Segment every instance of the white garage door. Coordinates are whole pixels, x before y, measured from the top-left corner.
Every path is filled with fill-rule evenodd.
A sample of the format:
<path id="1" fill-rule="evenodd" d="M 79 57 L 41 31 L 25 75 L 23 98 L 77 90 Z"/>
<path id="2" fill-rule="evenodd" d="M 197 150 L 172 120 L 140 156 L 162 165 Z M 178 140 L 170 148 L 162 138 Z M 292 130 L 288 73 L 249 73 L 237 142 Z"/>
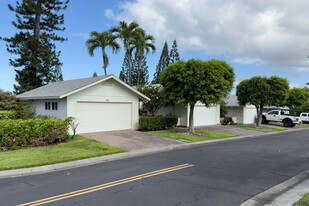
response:
<path id="1" fill-rule="evenodd" d="M 103 131 L 109 131 L 118 130 L 131 129 L 132 125 L 131 121 L 132 108 L 130 103 L 97 103 L 93 102 L 89 103 L 89 102 L 85 103 L 79 102 L 77 105 L 77 123 L 79 123 L 77 130 L 78 133 L 98 132 Z"/>
<path id="2" fill-rule="evenodd" d="M 195 106 L 194 111 L 194 126 L 215 125 L 213 124 L 216 124 L 216 107 L 212 107 L 208 108 L 204 106 Z"/>
<path id="3" fill-rule="evenodd" d="M 256 121 L 257 113 L 256 108 L 246 108 L 245 111 L 245 122 L 243 123 L 248 124 L 256 123 Z"/>

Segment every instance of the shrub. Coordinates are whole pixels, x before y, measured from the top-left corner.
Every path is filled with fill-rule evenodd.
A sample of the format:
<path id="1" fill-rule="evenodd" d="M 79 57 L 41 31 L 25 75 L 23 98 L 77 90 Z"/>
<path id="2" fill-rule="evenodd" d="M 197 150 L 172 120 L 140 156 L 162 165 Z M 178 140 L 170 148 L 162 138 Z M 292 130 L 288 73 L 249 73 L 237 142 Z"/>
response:
<path id="1" fill-rule="evenodd" d="M 233 117 L 224 117 L 224 118 L 221 122 L 222 125 L 234 124 L 234 122 L 232 118 Z"/>
<path id="2" fill-rule="evenodd" d="M 167 116 L 169 117 L 153 116 L 147 116 L 145 117 L 140 117 L 139 120 L 139 129 L 145 131 L 149 131 L 160 130 L 169 129 L 175 126 L 176 126 L 178 119 L 177 117 Z"/>
<path id="3" fill-rule="evenodd" d="M 15 95 L 14 95 L 10 92 L 5 92 L 1 90 L 0 91 L 0 110 L 11 110 L 15 109 L 15 108 L 17 104 L 17 100 Z"/>
<path id="4" fill-rule="evenodd" d="M 26 147 L 43 146 L 55 143 L 61 142 L 65 142 L 68 138 L 68 122 L 59 119 L 55 120 L 55 119 L 50 120 L 34 119 L 23 120 L 19 119 L 20 120 L 0 120 L 0 150 L 9 150 L 18 149 Z"/>
<path id="5" fill-rule="evenodd" d="M 0 111 L 0 120 L 17 119 L 16 118 L 16 113 L 13 111 Z"/>

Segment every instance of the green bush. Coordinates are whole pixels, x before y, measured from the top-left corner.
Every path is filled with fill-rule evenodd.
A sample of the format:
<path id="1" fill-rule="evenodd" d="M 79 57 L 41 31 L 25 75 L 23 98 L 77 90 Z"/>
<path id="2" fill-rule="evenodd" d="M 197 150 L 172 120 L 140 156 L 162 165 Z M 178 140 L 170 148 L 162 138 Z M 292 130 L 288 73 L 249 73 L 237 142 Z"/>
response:
<path id="1" fill-rule="evenodd" d="M 224 117 L 224 118 L 221 122 L 222 125 L 234 124 L 234 122 L 232 118 L 233 117 Z"/>
<path id="2" fill-rule="evenodd" d="M 49 120 L 35 119 L 22 120 L 21 119 L 17 120 L 0 120 L 0 150 L 9 150 L 18 149 L 26 147 L 44 146 L 47 145 L 60 142 L 65 142 L 68 138 L 68 122 L 62 120 L 56 119 L 58 120 L 53 119 Z"/>
<path id="3" fill-rule="evenodd" d="M 139 129 L 145 131 L 149 131 L 160 130 L 169 129 L 175 126 L 176 126 L 178 119 L 177 117 L 167 116 L 169 117 L 153 116 L 147 116 L 145 117 L 140 117 L 139 120 Z"/>
<path id="4" fill-rule="evenodd" d="M 16 118 L 16 113 L 13 111 L 0 111 L 0 120 L 17 119 Z"/>

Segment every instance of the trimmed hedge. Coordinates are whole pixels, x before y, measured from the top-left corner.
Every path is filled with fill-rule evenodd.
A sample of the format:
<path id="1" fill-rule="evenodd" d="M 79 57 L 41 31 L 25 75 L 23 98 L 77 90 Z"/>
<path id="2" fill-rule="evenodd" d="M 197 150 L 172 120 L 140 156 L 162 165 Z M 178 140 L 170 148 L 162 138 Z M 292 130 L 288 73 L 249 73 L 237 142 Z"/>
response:
<path id="1" fill-rule="evenodd" d="M 68 122 L 62 120 L 56 119 L 47 120 L 37 119 L 30 119 L 26 120 L 0 120 L 0 150 L 12 150 L 27 147 L 43 146 L 55 143 L 63 142 L 67 141 L 68 137 Z"/>
<path id="2" fill-rule="evenodd" d="M 139 120 L 139 129 L 145 131 L 149 131 L 160 130 L 169 129 L 175 126 L 176 126 L 178 119 L 177 117 L 167 116 L 169 117 L 155 116 L 147 116 L 145 117 L 140 117 Z"/>
<path id="3" fill-rule="evenodd" d="M 0 111 L 0 120 L 17 119 L 16 118 L 16 113 L 13 111 Z"/>

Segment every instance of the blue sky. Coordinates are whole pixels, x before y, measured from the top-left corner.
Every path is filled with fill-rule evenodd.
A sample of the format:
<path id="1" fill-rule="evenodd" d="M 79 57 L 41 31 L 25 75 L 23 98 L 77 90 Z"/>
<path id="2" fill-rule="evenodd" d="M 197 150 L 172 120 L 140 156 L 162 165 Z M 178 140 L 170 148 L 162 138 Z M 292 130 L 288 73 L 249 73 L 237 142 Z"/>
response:
<path id="1" fill-rule="evenodd" d="M 173 40 L 177 39 L 181 59 L 197 58 L 204 60 L 213 58 L 227 61 L 234 69 L 236 76 L 235 85 L 240 81 L 255 75 L 264 75 L 268 76 L 275 75 L 289 79 L 290 87 L 304 87 L 309 80 L 309 63 L 307 57 L 309 53 L 309 29 L 306 25 L 309 13 L 309 6 L 306 0 L 299 0 L 291 2 L 274 1 L 270 2 L 255 0 L 250 1 L 236 0 L 232 2 L 225 0 L 212 1 L 208 0 L 124 0 L 103 1 L 99 0 L 72 0 L 64 12 L 66 30 L 59 34 L 69 39 L 65 43 L 57 43 L 57 50 L 61 51 L 60 59 L 63 63 L 62 71 L 65 80 L 89 77 L 96 71 L 99 75 L 103 75 L 101 51 L 95 51 L 94 57 L 90 57 L 85 46 L 85 42 L 90 32 L 95 31 L 102 32 L 117 24 L 121 20 L 129 21 L 136 20 L 147 32 L 156 38 L 157 53 L 147 55 L 150 76 L 151 80 L 161 53 L 164 41 L 168 41 L 170 48 Z M 5 42 L 0 41 L 0 88 L 5 90 L 12 91 L 15 77 L 14 67 L 9 66 L 9 58 L 15 57 L 6 51 Z M 0 37 L 10 37 L 17 31 L 10 22 L 15 19 L 14 13 L 7 8 L 8 3 L 15 5 L 15 0 L 0 0 L 0 20 L 1 24 Z M 110 63 L 107 69 L 109 74 L 119 75 L 124 56 L 123 50 L 116 55 L 108 51 Z"/>

